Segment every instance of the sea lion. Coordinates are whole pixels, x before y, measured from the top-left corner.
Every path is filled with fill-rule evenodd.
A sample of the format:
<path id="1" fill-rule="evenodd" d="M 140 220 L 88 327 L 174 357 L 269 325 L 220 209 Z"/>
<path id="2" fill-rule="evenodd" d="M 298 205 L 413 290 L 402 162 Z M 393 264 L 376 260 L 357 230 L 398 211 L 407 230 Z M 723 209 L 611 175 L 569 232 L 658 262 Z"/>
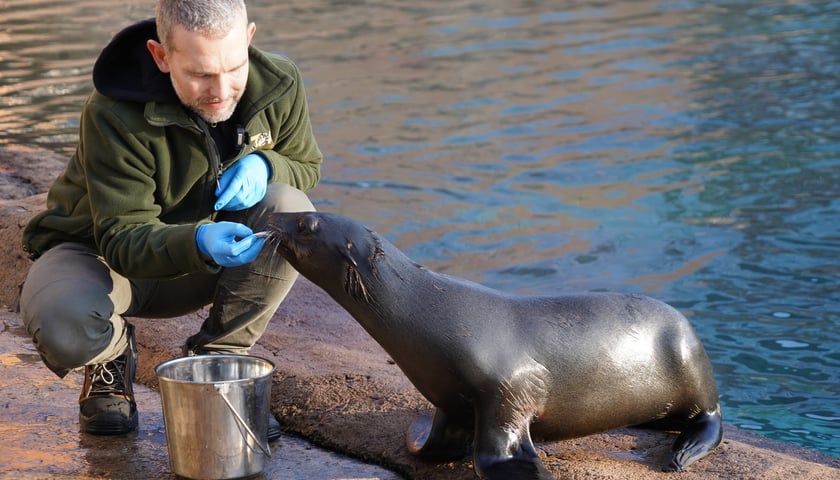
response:
<path id="1" fill-rule="evenodd" d="M 433 272 L 415 263 L 384 238 L 354 220 L 334 213 L 273 213 L 268 226 L 270 243 L 297 271 L 331 295 L 385 349 L 417 389 L 437 408 L 433 419 L 422 415 L 408 429 L 406 437 L 408 451 L 432 459 L 451 460 L 463 457 L 473 441 L 474 466 L 479 476 L 492 479 L 551 479 L 532 443 L 531 432 L 539 439 L 567 439 L 627 426 L 649 426 L 679 430 L 667 470 L 680 471 L 715 448 L 722 440 L 722 419 L 714 375 L 706 352 L 686 318 L 666 303 L 641 295 L 604 293 L 551 296 L 523 296 L 495 290 L 466 280 Z"/>

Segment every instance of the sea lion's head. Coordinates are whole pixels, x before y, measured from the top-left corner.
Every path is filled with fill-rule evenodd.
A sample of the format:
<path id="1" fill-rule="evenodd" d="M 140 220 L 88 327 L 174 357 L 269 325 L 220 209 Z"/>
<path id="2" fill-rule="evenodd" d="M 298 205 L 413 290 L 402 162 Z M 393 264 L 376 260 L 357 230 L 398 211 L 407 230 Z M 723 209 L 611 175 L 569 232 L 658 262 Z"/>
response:
<path id="1" fill-rule="evenodd" d="M 335 278 L 342 278 L 344 291 L 360 301 L 373 302 L 365 281 L 376 274 L 376 260 L 384 255 L 380 236 L 360 223 L 341 215 L 318 212 L 298 212 L 296 213 L 275 213 L 270 216 L 267 227 L 269 243 L 300 273 L 318 285 L 328 290 L 325 285 L 335 284 Z"/>

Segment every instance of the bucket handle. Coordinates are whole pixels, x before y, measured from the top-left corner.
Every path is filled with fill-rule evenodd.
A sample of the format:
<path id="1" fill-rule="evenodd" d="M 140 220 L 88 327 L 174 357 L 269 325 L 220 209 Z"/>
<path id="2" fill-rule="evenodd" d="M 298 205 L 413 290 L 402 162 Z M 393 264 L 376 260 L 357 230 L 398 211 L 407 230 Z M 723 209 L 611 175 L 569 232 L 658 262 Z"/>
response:
<path id="1" fill-rule="evenodd" d="M 229 391 L 230 385 L 225 383 L 220 384 L 213 384 L 216 390 L 227 405 L 233 414 L 238 423 L 245 429 L 247 433 L 259 447 L 266 456 L 270 458 L 271 454 L 268 444 L 263 444 L 254 433 L 237 411 L 225 394 Z"/>

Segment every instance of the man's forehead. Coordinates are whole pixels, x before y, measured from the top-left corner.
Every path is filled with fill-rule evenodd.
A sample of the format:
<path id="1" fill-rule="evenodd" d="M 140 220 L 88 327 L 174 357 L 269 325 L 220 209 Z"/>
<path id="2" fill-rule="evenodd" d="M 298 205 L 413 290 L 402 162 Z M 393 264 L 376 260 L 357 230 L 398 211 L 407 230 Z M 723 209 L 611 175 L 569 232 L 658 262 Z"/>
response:
<path id="1" fill-rule="evenodd" d="M 245 28 L 235 28 L 223 35 L 214 35 L 201 32 L 189 31 L 181 26 L 173 30 L 169 47 L 171 60 L 176 59 L 182 66 L 195 69 L 218 68 L 228 69 L 240 66 L 246 62 L 248 57 L 248 39 Z"/>

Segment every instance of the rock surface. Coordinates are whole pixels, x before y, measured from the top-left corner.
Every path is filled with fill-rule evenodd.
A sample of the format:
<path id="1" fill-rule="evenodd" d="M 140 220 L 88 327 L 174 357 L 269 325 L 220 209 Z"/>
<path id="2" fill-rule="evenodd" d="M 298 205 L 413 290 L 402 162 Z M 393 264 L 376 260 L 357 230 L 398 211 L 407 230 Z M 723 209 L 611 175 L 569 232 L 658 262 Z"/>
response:
<path id="1" fill-rule="evenodd" d="M 470 458 L 448 463 L 430 463 L 411 457 L 404 446 L 404 432 L 416 413 L 431 412 L 431 405 L 420 395 L 388 357 L 354 320 L 320 289 L 302 278 L 281 306 L 268 329 L 251 353 L 270 359 L 276 366 L 272 394 L 272 409 L 288 433 L 299 435 L 326 448 L 385 466 L 410 479 L 475 479 Z M 623 429 L 578 439 L 537 444 L 545 465 L 559 479 L 757 479 L 840 479 L 840 459 L 790 445 L 777 443 L 727 425 L 723 444 L 709 456 L 691 466 L 688 472 L 677 474 L 660 473 L 674 436 L 668 433 L 633 429 Z M 20 231 L 30 216 L 45 206 L 45 189 L 64 164 L 54 154 L 20 149 L 0 149 L 0 198 L 0 241 L 0 268 L 4 284 L 0 290 L 0 307 L 12 309 L 30 262 L 20 247 Z M 202 312 L 174 319 L 130 319 L 136 326 L 140 350 L 138 382 L 147 387 L 143 398 L 155 398 L 157 385 L 153 366 L 177 356 L 184 339 L 196 330 L 207 312 Z M 30 400 L 27 395 L 4 395 L 7 412 Z M 55 411 L 75 422 L 74 405 L 59 405 Z M 33 471 L 34 476 L 50 472 L 49 458 L 44 458 Z M 5 324 L 20 329 L 17 315 L 8 312 Z M 45 386 L 49 380 L 62 383 L 42 368 Z M 0 336 L 11 335 L 12 328 L 4 328 Z M 12 186 L 7 189 L 2 187 L 4 176 Z M 151 467 L 166 470 L 166 464 Z M 0 476 L 4 473 L 0 456 Z"/>

